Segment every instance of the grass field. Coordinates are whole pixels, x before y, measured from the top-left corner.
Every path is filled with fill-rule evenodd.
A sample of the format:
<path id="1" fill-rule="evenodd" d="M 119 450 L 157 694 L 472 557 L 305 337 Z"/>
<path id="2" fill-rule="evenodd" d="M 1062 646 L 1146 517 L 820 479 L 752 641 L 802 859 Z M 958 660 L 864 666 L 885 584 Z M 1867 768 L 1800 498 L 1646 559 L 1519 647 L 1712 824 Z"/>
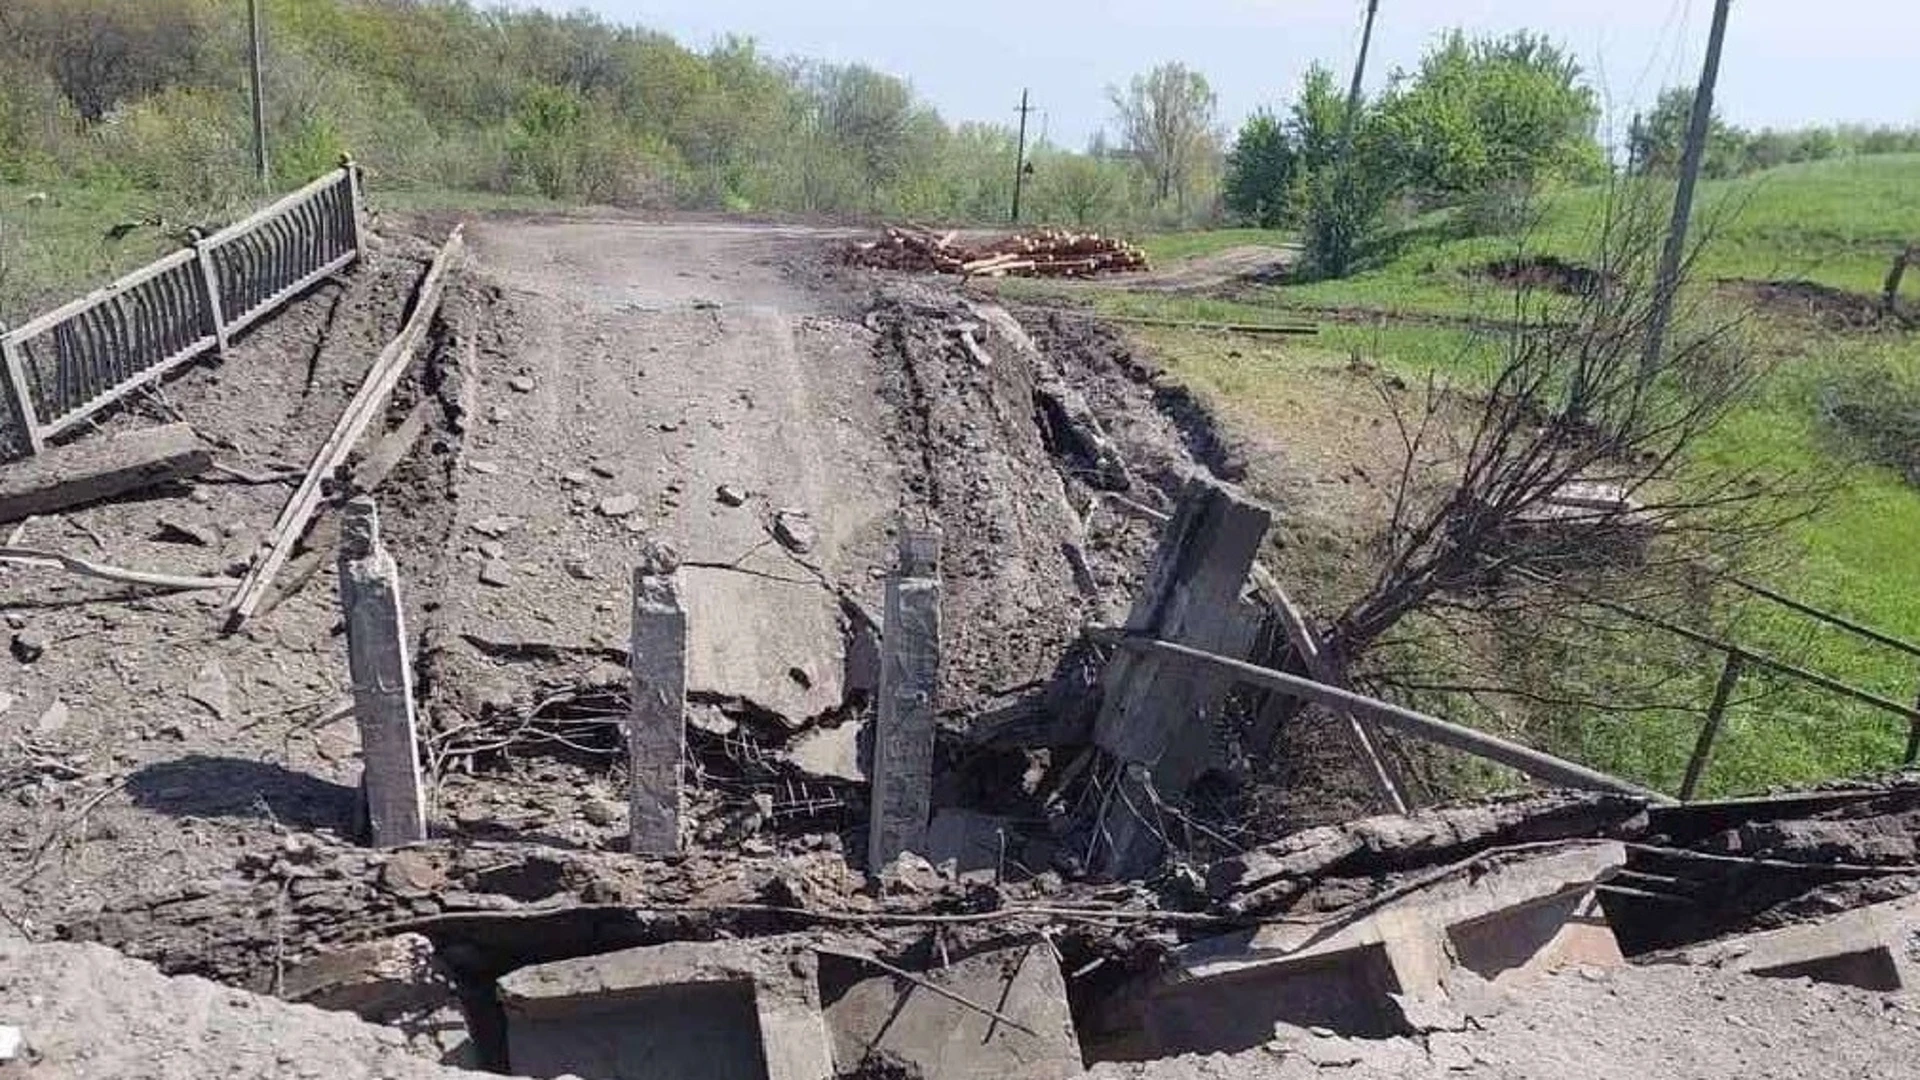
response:
<path id="1" fill-rule="evenodd" d="M 1874 369 L 1920 379 L 1920 332 L 1891 329 L 1840 331 L 1769 311 L 1755 311 L 1744 328 L 1754 346 L 1777 362 L 1752 399 L 1694 451 L 1703 463 L 1780 466 L 1825 480 L 1821 509 L 1777 538 L 1775 588 L 1906 640 L 1920 640 L 1920 492 L 1892 470 L 1858 462 L 1839 446 L 1821 416 L 1821 401 L 1838 380 Z M 1287 346 L 1301 364 L 1356 357 L 1411 376 L 1435 372 L 1470 387 L 1489 371 L 1496 336 L 1471 325 L 1510 313 L 1514 294 L 1477 270 L 1519 249 L 1580 261 L 1591 250 L 1607 192 L 1581 189 L 1544 200 L 1538 225 L 1524 238 L 1457 238 L 1445 214 L 1422 219 L 1392 239 L 1377 263 L 1348 280 L 1231 288 L 1229 299 L 1102 290 L 1090 300 L 1112 313 L 1220 321 L 1273 321 L 1317 314 L 1323 321 L 1319 337 Z M 1709 237 L 1696 262 L 1696 281 L 1801 279 L 1859 294 L 1877 294 L 1893 254 L 1920 234 L 1920 155 L 1837 160 L 1785 167 L 1738 180 L 1703 185 L 1698 219 Z M 1776 676 L 1745 675 L 1703 790 L 1727 794 L 1886 768 L 1897 761 L 1906 739 L 1905 721 Z M 1739 607 L 1738 641 L 1902 703 L 1914 702 L 1920 661 L 1761 602 Z M 1672 790 L 1700 721 L 1696 713 L 1588 718 L 1558 748 L 1595 764 Z M 1235 413 L 1261 423 L 1260 402 L 1285 396 L 1248 392 L 1246 372 L 1223 366 L 1199 337 L 1172 331 L 1149 341 L 1177 373 Z M 1203 254 L 1248 241 L 1237 232 L 1154 241 L 1148 249 Z M 1718 656 L 1691 657 L 1700 669 L 1679 695 L 1703 703 L 1719 670 Z M 1681 644 L 1652 633 L 1643 648 L 1679 656 Z M 1292 418 L 1279 406 L 1263 418 L 1283 437 Z M 1708 297 L 1717 312 L 1736 302 L 1724 289 Z M 1273 380 L 1289 378 L 1285 364 L 1262 367 Z"/>

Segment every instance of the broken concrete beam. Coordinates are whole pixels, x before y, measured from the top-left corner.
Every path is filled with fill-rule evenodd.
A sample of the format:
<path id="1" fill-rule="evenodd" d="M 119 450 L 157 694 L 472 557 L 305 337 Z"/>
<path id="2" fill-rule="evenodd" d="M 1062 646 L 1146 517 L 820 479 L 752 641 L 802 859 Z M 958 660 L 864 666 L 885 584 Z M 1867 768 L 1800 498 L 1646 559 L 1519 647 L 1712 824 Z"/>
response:
<path id="1" fill-rule="evenodd" d="M 515 1075 L 552 1076 L 567 1074 L 616 1080 L 679 1080 L 688 1076 L 716 1080 L 824 1080 L 834 1074 L 831 1046 L 820 1013 L 816 957 L 805 938 L 780 937 L 709 943 L 677 942 L 522 968 L 498 980 L 499 997 L 505 1014 L 508 1064 Z"/>
<path id="2" fill-rule="evenodd" d="M 1920 989 L 1920 957 L 1916 957 L 1913 943 L 1920 938 L 1920 896 L 1908 896 L 1846 911 L 1827 919 L 1729 938 L 1654 958 L 1655 962 L 1704 965 L 1769 977 L 1804 977 L 1819 982 L 1849 985 L 1872 991 L 1896 992 Z"/>
<path id="3" fill-rule="evenodd" d="M 1273 924 L 1192 943 L 1177 950 L 1170 968 L 1145 977 L 1115 997 L 1092 1028 L 1105 1056 L 1135 1057 L 1243 1050 L 1266 1043 L 1278 1022 L 1332 1027 L 1349 1034 L 1390 1035 L 1403 1011 L 1392 995 L 1426 999 L 1440 994 L 1457 968 L 1499 985 L 1524 979 L 1539 971 L 1575 964 L 1617 966 L 1623 962 L 1594 890 L 1625 862 L 1624 845 L 1613 841 L 1563 843 L 1540 851 L 1493 856 L 1343 924 Z"/>
<path id="4" fill-rule="evenodd" d="M 343 518 L 339 565 L 339 592 L 345 618 L 355 715 L 361 739 L 364 763 L 363 782 L 373 845 L 386 848 L 426 839 L 425 804 L 419 765 L 411 670 L 397 565 L 380 542 L 377 513 L 373 500 L 362 497 L 349 502 Z"/>
<path id="5" fill-rule="evenodd" d="M 1159 798 L 1179 798 L 1204 766 L 1212 739 L 1208 718 L 1231 687 L 1230 681 L 1191 665 L 1177 664 L 1123 650 L 1112 659 L 1103 677 L 1102 708 L 1095 722 L 1094 741 L 1120 765 L 1121 796 L 1104 801 L 1104 817 L 1094 825 L 1103 842 L 1095 852 L 1094 870 L 1128 877 L 1145 870 L 1159 855 L 1162 834 L 1156 822 L 1148 820 Z M 1197 648 L 1245 653 L 1252 643 L 1238 602 L 1271 520 L 1269 512 L 1208 477 L 1189 478 L 1175 514 L 1165 529 L 1146 578 L 1126 622 L 1126 631 Z"/>
<path id="6" fill-rule="evenodd" d="M 873 756 L 868 865 L 876 873 L 904 851 L 917 851 L 924 846 L 931 801 L 935 706 L 939 662 L 940 584 L 938 567 L 941 537 L 938 529 L 902 528 L 900 535 L 899 569 L 887 582 L 881 645 L 882 658 Z"/>
<path id="7" fill-rule="evenodd" d="M 680 851 L 681 781 L 680 772 L 685 734 L 687 667 L 687 621 L 675 577 L 679 561 L 667 548 L 655 546 L 634 571 L 630 652 L 632 687 L 628 735 L 631 782 L 630 803 L 630 851 L 641 854 L 668 855 Z"/>
<path id="8" fill-rule="evenodd" d="M 200 475 L 212 466 L 212 453 L 187 424 L 179 423 L 133 431 L 103 439 L 87 439 L 50 449 L 32 458 L 0 468 L 0 523 L 83 506 L 167 482 Z"/>
<path id="9" fill-rule="evenodd" d="M 1393 870 L 1407 866 L 1448 862 L 1498 844 L 1619 835 L 1645 820 L 1645 801 L 1614 793 L 1554 792 L 1459 807 L 1422 809 L 1409 815 L 1388 814 L 1304 830 L 1267 845 L 1214 863 L 1208 870 L 1209 891 L 1217 900 L 1230 900 L 1230 908 L 1240 914 L 1258 913 L 1270 906 L 1262 896 L 1274 886 L 1290 881 L 1302 885 L 1335 871 L 1355 876 Z"/>
<path id="10" fill-rule="evenodd" d="M 858 961 L 830 956 L 821 961 L 830 976 L 842 965 L 853 981 L 826 1002 L 825 1017 L 837 1069 L 846 1076 L 872 1060 L 893 1060 L 925 1080 L 973 1080 L 996 1077 L 1018 1077 L 1024 1080 L 1063 1080 L 1083 1074 L 1081 1051 L 1069 1009 L 1065 984 L 1050 945 L 1039 939 L 1012 947 L 978 954 L 921 974 L 930 984 L 1017 1021 L 1024 1031 L 906 980 L 853 967 Z"/>
<path id="11" fill-rule="evenodd" d="M 461 1008 L 457 978 L 438 960 L 433 944 L 422 935 L 407 933 L 322 953 L 286 969 L 281 984 L 280 997 L 330 1011 L 351 1013 L 365 1020 L 402 1030 L 432 1057 L 446 1064 L 477 1070 L 482 1064 Z"/>

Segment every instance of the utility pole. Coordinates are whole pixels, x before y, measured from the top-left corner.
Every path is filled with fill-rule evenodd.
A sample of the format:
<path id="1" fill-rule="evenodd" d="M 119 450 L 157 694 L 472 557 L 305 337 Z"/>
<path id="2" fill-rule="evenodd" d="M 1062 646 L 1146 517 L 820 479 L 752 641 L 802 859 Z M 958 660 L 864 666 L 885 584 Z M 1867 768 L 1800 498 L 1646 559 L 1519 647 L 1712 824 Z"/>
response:
<path id="1" fill-rule="evenodd" d="M 1649 330 L 1641 364 L 1640 386 L 1644 391 L 1658 367 L 1671 314 L 1688 233 L 1691 208 L 1711 121 L 1713 100 L 1731 0 L 1716 0 L 1702 72 L 1694 97 L 1669 230 L 1657 272 Z"/>
<path id="2" fill-rule="evenodd" d="M 1363 77 L 1379 0 L 1369 0 L 1364 23 L 1363 34 L 1350 85 L 1343 122 L 1338 160 L 1338 167 L 1344 170 L 1356 129 L 1360 107 Z"/>
<path id="3" fill-rule="evenodd" d="M 249 61 L 251 73 L 251 100 L 255 163 L 259 180 L 264 191 L 272 191 L 265 128 L 265 110 L 262 68 L 262 23 L 259 0 L 249 0 Z"/>
<path id="4" fill-rule="evenodd" d="M 1028 114 L 1034 110 L 1029 104 L 1029 90 L 1023 89 L 1021 101 L 1018 108 L 1019 118 L 1019 129 L 1011 213 L 1011 221 L 1016 224 L 1019 222 L 1022 190 L 1026 169 L 1025 149 L 1027 120 Z"/>

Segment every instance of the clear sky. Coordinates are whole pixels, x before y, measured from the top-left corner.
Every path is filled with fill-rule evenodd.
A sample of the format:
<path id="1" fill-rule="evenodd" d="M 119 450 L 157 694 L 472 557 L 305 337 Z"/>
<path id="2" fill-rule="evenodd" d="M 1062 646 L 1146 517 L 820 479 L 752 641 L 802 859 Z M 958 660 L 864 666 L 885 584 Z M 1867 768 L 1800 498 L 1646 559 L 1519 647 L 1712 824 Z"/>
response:
<path id="1" fill-rule="evenodd" d="M 585 7 L 615 20 L 663 31 L 698 49 L 731 32 L 754 37 L 766 52 L 842 62 L 860 61 L 908 79 L 948 120 L 1011 121 L 1022 86 L 1030 88 L 1052 141 L 1077 148 L 1095 130 L 1111 123 L 1104 89 L 1165 60 L 1180 60 L 1206 74 L 1219 96 L 1221 122 L 1231 127 L 1256 106 L 1283 104 L 1307 62 L 1321 58 L 1347 77 L 1357 44 L 1363 0 L 541 0 L 540 6 L 561 10 Z M 1734 0 L 1717 101 L 1724 118 L 1750 128 L 1852 120 L 1920 126 L 1920 3 L 1915 0 Z M 1368 82 L 1377 88 L 1395 66 L 1411 66 L 1434 34 L 1453 25 L 1484 33 L 1524 28 L 1548 32 L 1575 52 L 1604 96 L 1618 132 L 1631 112 L 1663 87 L 1697 78 L 1712 0 L 1382 0 Z"/>

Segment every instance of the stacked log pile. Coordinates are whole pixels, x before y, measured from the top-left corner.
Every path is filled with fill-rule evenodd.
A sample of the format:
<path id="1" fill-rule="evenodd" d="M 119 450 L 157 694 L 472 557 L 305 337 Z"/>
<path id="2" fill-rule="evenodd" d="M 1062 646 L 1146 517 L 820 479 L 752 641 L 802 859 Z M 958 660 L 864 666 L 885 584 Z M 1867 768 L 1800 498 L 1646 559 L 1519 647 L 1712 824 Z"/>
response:
<path id="1" fill-rule="evenodd" d="M 1143 250 L 1118 238 L 1056 229 L 1044 229 L 1007 236 L 975 247 L 959 243 L 957 232 L 937 233 L 910 226 L 888 227 L 881 239 L 856 245 L 850 253 L 850 262 L 868 267 L 918 272 L 936 272 L 971 276 L 1082 277 L 1114 272 L 1145 271 L 1150 266 Z"/>

